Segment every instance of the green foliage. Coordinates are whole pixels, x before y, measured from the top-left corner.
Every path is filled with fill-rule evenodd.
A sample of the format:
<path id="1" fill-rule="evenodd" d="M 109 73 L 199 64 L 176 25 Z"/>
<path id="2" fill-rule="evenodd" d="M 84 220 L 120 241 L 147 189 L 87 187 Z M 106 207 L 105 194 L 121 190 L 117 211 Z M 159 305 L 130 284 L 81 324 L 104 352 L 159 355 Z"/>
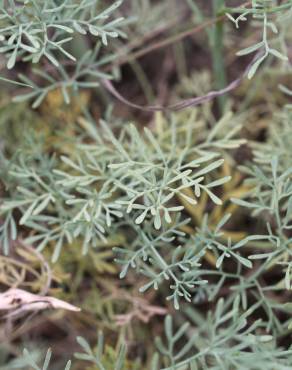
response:
<path id="1" fill-rule="evenodd" d="M 239 22 L 246 21 L 250 15 L 254 19 L 256 24 L 262 28 L 262 38 L 260 41 L 237 52 L 237 56 L 242 56 L 257 52 L 258 52 L 257 56 L 249 71 L 248 75 L 249 79 L 253 77 L 261 64 L 271 55 L 285 62 L 289 60 L 287 55 L 286 49 L 283 45 L 285 41 L 285 37 L 283 40 L 283 33 L 279 33 L 279 27 L 283 27 L 283 23 L 291 21 L 292 2 L 290 0 L 278 5 L 278 1 L 268 0 L 252 0 L 252 7 L 249 6 L 232 9 L 232 12 L 241 14 L 235 18 L 229 13 L 227 13 L 230 20 L 235 23 L 237 29 L 239 26 Z M 283 52 L 273 47 L 276 42 L 282 46 Z"/>
<path id="2" fill-rule="evenodd" d="M 121 22 L 121 18 L 109 22 L 105 22 L 114 10 L 121 5 L 121 1 L 117 1 L 105 10 L 96 15 L 97 1 L 83 1 L 78 3 L 73 0 L 63 2 L 61 5 L 57 6 L 55 1 L 8 1 L 3 0 L 1 3 L 1 35 L 2 47 L 1 52 L 6 54 L 7 58 L 7 68 L 12 69 L 15 65 L 17 59 L 34 63 L 38 63 L 42 57 L 46 57 L 49 61 L 57 67 L 61 65 L 53 56 L 56 51 L 60 51 L 62 55 L 76 62 L 75 57 L 64 49 L 62 45 L 71 41 L 72 37 L 67 37 L 76 32 L 86 36 L 88 31 L 91 35 L 101 37 L 103 44 L 107 45 L 109 37 L 117 37 L 119 33 L 117 26 Z"/>
<path id="3" fill-rule="evenodd" d="M 121 370 L 125 369 L 125 364 L 126 346 L 122 345 L 117 353 L 117 356 L 114 363 L 108 363 L 109 359 L 107 359 L 104 347 L 104 338 L 102 333 L 99 333 L 98 337 L 98 341 L 96 349 L 94 353 L 85 339 L 81 337 L 77 337 L 77 341 L 81 347 L 84 353 L 75 353 L 75 357 L 84 361 L 88 361 L 95 365 L 98 370 L 106 370 L 107 368 L 111 368 L 114 370 Z"/>
<path id="4" fill-rule="evenodd" d="M 93 50 L 89 50 L 75 63 L 74 70 L 70 69 L 70 72 L 63 68 L 59 70 L 59 69 L 52 75 L 50 71 L 35 69 L 32 70 L 33 76 L 30 78 L 19 73 L 19 80 L 31 87 L 32 91 L 27 93 L 19 94 L 13 98 L 13 102 L 17 103 L 32 99 L 33 99 L 32 108 L 38 108 L 49 93 L 57 89 L 61 89 L 64 100 L 66 104 L 69 104 L 73 96 L 77 94 L 80 89 L 85 88 L 97 88 L 100 84 L 100 80 L 104 78 L 108 79 L 112 78 L 111 74 L 100 71 L 100 67 L 115 57 L 111 56 L 103 57 L 99 58 L 101 44 L 97 44 Z M 37 82 L 33 81 L 33 77 L 37 77 Z"/>
<path id="5" fill-rule="evenodd" d="M 175 236 L 184 236 L 178 229 L 187 222 L 179 220 L 184 209 L 184 205 L 174 205 L 175 197 L 181 197 L 192 206 L 196 206 L 198 199 L 204 191 L 216 205 L 222 203 L 213 190 L 230 180 L 228 176 L 212 180 L 213 174 L 223 163 L 223 159 L 217 159 L 221 149 L 238 147 L 242 141 L 233 138 L 241 126 L 222 135 L 226 126 L 231 125 L 231 116 L 229 113 L 203 140 L 197 137 L 191 115 L 189 124 L 180 127 L 174 116 L 169 127 L 165 127 L 164 131 L 155 136 L 147 129 L 142 136 L 134 126 L 126 126 L 121 130 L 118 140 L 104 123 L 94 134 L 94 141 L 89 145 L 82 145 L 76 161 L 63 155 L 60 162 L 55 156 L 50 158 L 37 152 L 30 155 L 21 152 L 9 164 L 8 172 L 12 182 L 7 186 L 8 197 L 3 199 L 0 209 L 4 221 L 1 236 L 3 240 L 17 239 L 17 222 L 12 216 L 16 211 L 21 214 L 19 226 L 23 225 L 32 230 L 26 241 L 37 245 L 39 251 L 50 245 L 55 245 L 52 260 L 56 262 L 64 246 L 72 244 L 76 239 L 83 240 L 83 252 L 87 253 L 89 246 L 97 246 L 101 241 L 105 242 L 109 233 L 129 228 L 135 236 L 127 240 L 129 247 L 116 249 L 122 255 L 118 260 L 123 266 L 121 277 L 125 277 L 130 267 L 141 270 L 151 279 L 141 290 L 146 290 L 152 285 L 156 290 L 163 280 L 173 280 L 169 287 L 175 292 L 167 298 L 173 300 L 177 309 L 180 295 L 189 301 L 191 296 L 188 290 L 193 288 L 194 284 L 205 283 L 195 276 L 186 277 L 188 271 L 198 265 L 204 253 L 204 248 L 197 254 L 190 248 L 176 248 L 176 252 L 164 259 L 163 251 Z M 215 247 L 223 253 L 219 261 L 230 254 L 249 267 L 248 262 L 231 251 L 227 253 L 226 246 L 217 244 Z M 186 189 L 194 189 L 194 199 L 184 193 Z M 14 193 L 12 201 L 8 195 L 10 191 Z M 6 242 L 4 252 L 8 252 Z"/>
<path id="6" fill-rule="evenodd" d="M 40 251 L 47 246 L 54 249 L 53 260 L 57 261 L 62 249 L 82 241 L 84 254 L 91 245 L 97 248 L 111 236 L 124 234 L 124 239 L 114 250 L 122 267 L 120 277 L 126 279 L 134 268 L 137 277 L 144 276 L 140 291 L 144 293 L 152 288 L 160 292 L 189 318 L 190 323 L 176 326 L 167 316 L 165 330 L 167 341 L 157 339 L 157 348 L 161 355 L 154 355 L 152 365 L 158 369 L 203 368 L 209 364 L 210 368 L 261 369 L 268 361 L 270 369 L 290 367 L 290 353 L 277 347 L 277 339 L 289 326 L 289 302 L 281 306 L 269 296 L 271 292 L 291 288 L 291 266 L 289 248 L 291 241 L 286 232 L 290 230 L 291 216 L 291 179 L 289 134 L 291 125 L 289 109 L 278 122 L 277 137 L 272 130 L 266 143 L 254 145 L 256 165 L 241 168 L 249 177 L 247 184 L 252 190 L 243 199 L 233 200 L 241 207 L 248 207 L 256 218 L 268 213 L 266 233 L 264 227 L 259 234 L 249 235 L 236 241 L 226 232 L 226 225 L 232 221 L 231 214 L 226 214 L 211 228 L 207 214 L 193 236 L 186 232 L 189 221 L 185 216 L 185 207 L 200 207 L 202 193 L 196 193 L 197 185 L 214 206 L 221 207 L 220 197 L 207 190 L 225 185 L 229 177 L 219 175 L 220 155 L 228 159 L 225 151 L 239 147 L 244 141 L 235 138 L 241 127 L 229 113 L 210 131 L 193 124 L 196 113 L 174 115 L 171 122 L 158 120 L 156 131 L 140 133 L 135 126 L 122 125 L 117 127 L 115 136 L 104 122 L 96 129 L 91 121 L 83 121 L 85 143 L 73 143 L 78 148 L 71 157 L 60 154 L 52 156 L 45 155 L 44 145 L 30 146 L 32 136 L 24 136 L 19 151 L 9 158 L 2 156 L 6 195 L 1 204 L 2 224 L 1 237 L 5 240 L 8 254 L 9 240 L 22 234 L 22 225 L 31 230 L 25 241 L 38 245 Z M 216 302 L 225 284 L 231 284 L 230 297 L 226 302 L 219 300 L 216 311 L 211 311 L 207 319 L 203 319 L 199 311 L 189 308 L 185 302 Z M 103 370 L 104 366 L 100 349 L 93 353 L 83 338 L 78 340 L 85 352 L 77 358 L 91 362 Z M 262 275 L 279 265 L 284 273 L 272 284 L 263 282 Z M 263 310 L 265 318 L 261 321 L 250 320 L 259 310 Z M 165 192 L 172 195 L 167 202 L 156 203 Z M 125 347 L 117 357 L 117 366 L 122 366 Z M 287 317 L 281 322 L 277 316 L 278 309 Z M 189 117 L 189 122 L 182 125 L 179 119 Z M 211 253 L 214 266 L 206 264 Z M 170 221 L 165 216 L 165 208 L 170 213 Z M 271 159 L 266 155 L 279 150 Z M 51 357 L 48 351 L 44 367 Z M 256 305 L 250 304 L 254 298 L 258 301 Z M 177 207 L 172 213 L 167 207 Z M 236 122 L 236 130 L 229 129 Z M 35 132 L 39 144 L 41 138 Z M 155 219 L 159 213 L 160 223 Z M 32 360 L 26 351 L 26 358 Z M 42 369 L 35 363 L 35 369 Z M 193 334 L 193 325 L 197 334 Z"/>
<path id="7" fill-rule="evenodd" d="M 67 0 L 61 3 L 54 0 L 47 1 L 23 0 L 2 0 L 0 4 L 0 31 L 1 41 L 0 53 L 6 57 L 8 70 L 15 69 L 21 61 L 37 66 L 32 70 L 32 77 L 19 73 L 19 82 L 32 90 L 27 93 L 18 95 L 15 99 L 16 102 L 34 98 L 33 107 L 38 107 L 50 91 L 61 88 L 65 103 L 70 103 L 70 95 L 75 94 L 81 88 L 93 88 L 98 86 L 101 78 L 111 78 L 111 74 L 100 71 L 100 67 L 112 60 L 110 55 L 100 56 L 101 45 L 108 46 L 109 40 L 121 36 L 125 36 L 121 29 L 124 21 L 123 17 L 112 17 L 123 1 L 115 1 L 110 6 L 101 8 L 100 0 L 85 0 L 81 1 Z M 90 37 L 94 39 L 95 47 L 85 48 L 83 42 L 90 43 Z"/>
<path id="8" fill-rule="evenodd" d="M 292 244 L 292 110 L 286 99 L 291 97 L 290 82 L 291 66 L 288 61 L 292 10 L 292 1 L 255 0 L 233 8 L 224 7 L 227 2 L 219 0 L 213 8 L 196 2 L 136 0 L 126 2 L 101 0 L 63 1 L 8 0 L 0 2 L 0 52 L 3 58 L 3 80 L 13 82 L 13 103 L 4 95 L 0 100 L 0 277 L 1 290 L 11 287 L 28 289 L 40 296 L 49 294 L 82 308 L 79 314 L 50 310 L 29 317 L 23 302 L 15 302 L 15 311 L 3 316 L 6 326 L 0 330 L 0 370 L 18 368 L 40 370 L 147 370 L 287 370 L 292 368 L 291 330 Z M 162 101 L 186 99 L 204 95 L 205 104 L 182 111 L 139 115 L 134 111 L 131 125 L 125 117 L 133 114 L 118 104 L 114 106 L 100 85 L 107 79 L 119 78 L 122 86 L 122 64 L 129 64 L 138 78 L 146 97 L 151 100 L 153 82 Z M 247 77 L 252 78 L 261 66 L 270 66 L 247 85 L 237 75 L 240 62 L 224 63 L 224 49 L 235 41 L 240 45 L 239 57 L 256 53 Z M 192 58 L 193 41 L 181 42 L 188 35 L 194 35 L 205 27 L 207 34 L 196 38 L 195 52 L 208 59 L 206 38 L 209 43 L 215 75 L 211 76 L 206 68 L 187 75 L 189 51 Z M 247 37 L 244 27 L 233 40 L 225 42 L 224 23 L 228 18 L 239 28 L 242 21 L 251 20 L 259 31 Z M 140 56 L 173 44 L 174 58 L 170 53 L 158 64 L 155 57 L 138 62 Z M 212 89 L 230 92 L 217 105 L 210 99 L 219 94 Z M 174 74 L 183 78 L 167 95 L 166 81 L 175 81 Z M 225 66 L 236 79 L 225 90 Z M 232 94 L 231 86 L 237 86 L 242 81 L 241 91 Z M 127 85 L 118 87 L 121 102 Z M 259 98 L 253 95 L 257 83 L 261 90 Z M 278 84 L 280 99 L 272 93 Z M 42 356 L 42 348 L 53 347 Z M 285 86 L 277 79 L 282 73 Z M 96 89 L 84 93 L 83 88 Z M 31 100 L 34 111 L 26 103 Z M 126 44 L 125 33 L 131 38 Z"/>
<path id="9" fill-rule="evenodd" d="M 282 265 L 285 273 L 285 288 L 291 290 L 291 271 L 292 265 L 290 248 L 292 240 L 290 234 L 292 218 L 292 189 L 291 176 L 292 172 L 291 161 L 291 151 L 290 140 L 292 129 L 291 112 L 287 111 L 282 116 L 277 119 L 277 126 L 272 127 L 270 133 L 268 140 L 265 144 L 256 144 L 254 150 L 255 160 L 258 164 L 241 168 L 248 176 L 246 182 L 252 186 L 251 192 L 246 196 L 249 200 L 234 200 L 238 205 L 249 208 L 254 217 L 263 216 L 263 220 L 265 221 L 269 238 L 269 252 L 262 253 L 252 256 L 253 259 L 267 260 L 269 262 L 268 266 Z"/>
<path id="10" fill-rule="evenodd" d="M 239 298 L 232 301 L 219 300 L 214 312 L 208 314 L 207 320 L 200 324 L 200 330 L 193 330 L 192 324 L 197 325 L 202 319 L 194 309 L 190 307 L 187 311 L 190 320 L 182 325 L 177 331 L 173 327 L 173 320 L 169 315 L 165 321 L 165 338 L 164 342 L 160 337 L 156 340 L 158 348 L 165 359 L 166 366 L 163 370 L 179 369 L 183 368 L 188 369 L 234 369 L 238 370 L 249 369 L 288 369 L 291 364 L 291 351 L 282 351 L 276 348 L 273 336 L 262 334 L 256 334 L 265 324 L 260 320 L 255 321 L 252 325 L 248 325 L 248 319 L 253 312 L 257 309 L 258 304 L 253 305 L 245 312 L 241 312 L 239 305 Z M 183 341 L 186 336 L 187 340 Z"/>
<path id="11" fill-rule="evenodd" d="M 38 365 L 33 357 L 29 352 L 28 350 L 24 349 L 23 354 L 23 359 L 18 362 L 20 362 L 19 366 L 17 365 L 15 366 L 11 365 L 15 368 L 22 368 L 26 366 L 29 366 L 35 370 L 45 370 L 49 369 L 50 361 L 51 363 L 52 351 L 49 349 L 47 352 L 44 361 L 42 365 Z M 71 361 L 68 361 L 65 367 L 64 366 L 64 370 L 70 370 L 71 366 Z"/>
<path id="12" fill-rule="evenodd" d="M 155 339 L 157 350 L 152 360 L 152 369 L 171 370 L 182 369 L 231 369 L 240 370 L 247 369 L 256 370 L 267 369 L 271 370 L 278 369 L 287 370 L 292 364 L 291 360 L 292 350 L 285 351 L 276 347 L 275 338 L 262 332 L 266 324 L 260 318 L 249 325 L 249 318 L 259 307 L 260 303 L 253 304 L 248 310 L 243 312 L 240 308 L 240 300 L 238 295 L 234 300 L 227 300 L 219 299 L 214 312 L 208 312 L 207 319 L 203 321 L 199 312 L 194 308 L 189 307 L 186 311 L 188 319 L 179 329 L 175 329 L 173 319 L 169 314 L 166 318 L 164 324 L 164 335 Z M 92 350 L 88 342 L 83 337 L 77 337 L 77 341 L 83 351 L 75 353 L 75 358 L 83 362 L 93 364 L 95 369 L 104 370 L 111 369 L 118 370 L 139 369 L 135 365 L 131 365 L 126 359 L 126 346 L 122 345 L 116 353 L 116 358 L 112 361 L 104 342 L 103 334 L 99 333 L 96 349 Z M 33 355 L 24 349 L 23 357 L 10 364 L 11 368 L 25 368 L 29 366 L 36 370 L 45 370 L 49 369 L 52 352 L 49 348 L 46 354 L 43 365 L 38 365 Z M 70 370 L 72 361 L 68 361 L 64 370 Z M 199 330 L 195 329 L 199 324 Z"/>
<path id="13" fill-rule="evenodd" d="M 112 358 L 112 354 L 116 352 L 110 346 L 105 346 L 103 333 L 99 332 L 96 349 L 92 349 L 89 343 L 84 338 L 80 337 L 75 338 L 82 352 L 77 352 L 74 354 L 74 358 L 79 361 L 73 361 L 73 367 L 75 362 L 82 362 L 82 366 L 93 366 L 92 368 L 99 370 L 105 370 L 109 369 L 116 370 L 123 370 L 138 369 L 135 364 L 130 364 L 130 362 L 126 360 L 126 349 L 125 344 L 121 346 L 117 353 L 116 358 Z M 20 369 L 49 370 L 54 368 L 51 366 L 52 360 L 52 350 L 48 349 L 43 361 L 38 361 L 34 353 L 24 349 L 23 356 L 16 360 L 9 363 L 9 369 Z M 62 369 L 63 370 L 70 370 L 72 367 L 72 362 L 70 359 Z M 8 370 L 8 367 L 0 367 L 3 370 Z"/>

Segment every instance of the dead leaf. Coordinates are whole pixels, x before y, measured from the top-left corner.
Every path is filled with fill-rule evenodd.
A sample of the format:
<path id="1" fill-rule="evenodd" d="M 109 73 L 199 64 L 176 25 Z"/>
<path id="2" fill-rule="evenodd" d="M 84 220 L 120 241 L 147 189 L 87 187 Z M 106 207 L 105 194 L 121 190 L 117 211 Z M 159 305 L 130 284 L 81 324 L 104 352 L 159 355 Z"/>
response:
<path id="1" fill-rule="evenodd" d="M 38 295 L 19 289 L 10 289 L 4 293 L 0 293 L 0 310 L 7 311 L 15 311 L 13 310 L 22 311 L 35 311 L 47 309 L 51 308 L 56 309 L 63 309 L 76 312 L 80 311 L 80 308 L 79 308 L 61 300 L 53 297 L 47 296 L 42 296 Z"/>

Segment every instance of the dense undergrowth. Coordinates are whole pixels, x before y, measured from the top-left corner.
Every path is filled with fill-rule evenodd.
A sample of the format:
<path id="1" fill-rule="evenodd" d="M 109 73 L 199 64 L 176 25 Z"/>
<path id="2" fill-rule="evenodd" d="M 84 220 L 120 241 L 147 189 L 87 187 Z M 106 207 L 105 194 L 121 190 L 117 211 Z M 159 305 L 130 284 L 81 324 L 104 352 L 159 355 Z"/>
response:
<path id="1" fill-rule="evenodd" d="M 291 62 L 292 1 L 276 0 L 226 1 L 167 0 L 161 1 L 139 0 L 110 1 L 102 0 L 2 0 L 0 4 L 0 47 L 1 77 L 0 112 L 0 312 L 0 369 L 70 370 L 169 370 L 222 369 L 287 370 L 292 368 L 291 330 L 292 247 L 292 155 Z"/>

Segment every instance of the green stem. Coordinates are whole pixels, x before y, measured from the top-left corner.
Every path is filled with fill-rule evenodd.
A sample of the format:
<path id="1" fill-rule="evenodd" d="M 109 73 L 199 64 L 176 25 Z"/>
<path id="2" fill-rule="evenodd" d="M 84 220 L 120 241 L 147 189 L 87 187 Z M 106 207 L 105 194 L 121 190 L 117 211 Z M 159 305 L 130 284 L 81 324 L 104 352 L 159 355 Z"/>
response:
<path id="1" fill-rule="evenodd" d="M 182 41 L 178 41 L 177 43 L 174 43 L 173 48 L 174 56 L 177 69 L 178 76 L 180 80 L 185 76 L 187 75 L 187 65 L 186 58 L 185 49 L 184 45 Z M 177 2 L 174 0 L 173 1 L 171 8 L 171 15 L 175 18 L 178 13 L 179 10 L 177 6 Z M 175 35 L 179 31 L 179 27 L 177 26 L 173 28 L 173 34 Z"/>
<path id="2" fill-rule="evenodd" d="M 131 65 L 132 69 L 136 76 L 139 83 L 148 102 L 150 104 L 154 101 L 155 97 L 152 87 L 146 74 L 140 64 L 135 60 L 130 60 L 129 63 Z"/>
<path id="3" fill-rule="evenodd" d="M 220 19 L 222 20 L 218 20 L 214 26 L 212 36 L 211 42 L 212 56 L 213 70 L 215 82 L 215 88 L 219 90 L 226 87 L 226 76 L 224 58 L 224 20 Z M 213 0 L 213 13 L 214 17 L 220 17 L 224 8 L 225 4 L 225 0 Z M 223 113 L 226 102 L 226 94 L 218 98 L 219 109 L 221 114 Z"/>

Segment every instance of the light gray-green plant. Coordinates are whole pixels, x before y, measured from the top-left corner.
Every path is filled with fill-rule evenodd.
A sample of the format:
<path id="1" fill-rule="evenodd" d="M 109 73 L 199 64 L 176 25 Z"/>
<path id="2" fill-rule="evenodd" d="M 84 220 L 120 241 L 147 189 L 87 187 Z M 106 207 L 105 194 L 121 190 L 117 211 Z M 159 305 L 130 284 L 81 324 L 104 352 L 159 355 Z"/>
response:
<path id="1" fill-rule="evenodd" d="M 243 141 L 234 137 L 240 129 L 240 125 L 228 131 L 233 121 L 232 115 L 228 114 L 204 138 L 191 113 L 188 123 L 181 126 L 174 115 L 168 127 L 162 132 L 155 135 L 146 129 L 142 135 L 134 125 L 122 127 L 118 139 L 104 122 L 99 130 L 94 131 L 92 124 L 87 122 L 89 133 L 94 141 L 88 145 L 82 144 L 73 159 L 62 155 L 59 161 L 54 157 L 43 156 L 38 152 L 29 155 L 25 152 L 15 155 L 12 161 L 3 163 L 4 172 L 6 167 L 10 182 L 7 187 L 7 198 L 2 199 L 0 212 L 4 221 L 1 228 L 4 252 L 8 254 L 9 240 L 17 239 L 18 229 L 17 222 L 13 216 L 16 212 L 20 212 L 19 226 L 24 226 L 32 231 L 25 241 L 34 244 L 40 252 L 47 246 L 54 245 L 52 260 L 57 261 L 62 249 L 78 240 L 82 240 L 83 252 L 87 252 L 89 247 L 97 247 L 101 241 L 105 243 L 109 235 L 128 227 L 136 237 L 128 241 L 128 248 L 118 248 L 118 261 L 123 265 L 121 277 L 125 277 L 129 269 L 133 268 L 148 276 L 149 281 L 142 289 L 143 291 L 151 287 L 158 288 L 162 281 L 169 280 L 172 293 L 169 297 L 178 309 L 181 296 L 190 302 L 192 288 L 197 284 L 206 283 L 200 276 L 199 270 L 192 276 L 187 277 L 187 272 L 199 265 L 206 248 L 212 248 L 207 242 L 200 252 L 184 244 L 181 248 L 172 249 L 165 255 L 169 243 L 185 235 L 178 229 L 188 221 L 181 217 L 185 207 L 176 203 L 179 196 L 194 208 L 202 193 L 206 193 L 214 204 L 221 205 L 221 200 L 213 191 L 231 179 L 227 176 L 219 178 L 213 175 L 225 161 L 221 158 L 222 150 L 238 147 Z M 250 262 L 232 251 L 231 247 L 216 242 L 212 247 L 217 250 L 218 268 L 226 256 L 231 256 L 250 268 Z M 194 199 L 187 195 L 184 189 L 194 189 Z M 226 220 L 222 220 L 217 228 L 218 232 Z M 14 195 L 10 198 L 9 193 Z"/>
<path id="2" fill-rule="evenodd" d="M 97 249 L 116 235 L 123 235 L 114 251 L 121 278 L 127 283 L 134 280 L 142 295 L 155 290 L 160 302 L 170 301 L 177 311 L 165 319 L 164 332 L 156 340 L 157 350 L 150 365 L 151 370 L 223 369 L 230 370 L 289 370 L 292 366 L 292 353 L 289 344 L 282 348 L 281 343 L 290 335 L 292 330 L 290 297 L 292 272 L 291 245 L 292 214 L 291 151 L 292 128 L 291 111 L 288 106 L 268 125 L 266 143 L 252 143 L 253 160 L 238 168 L 246 178 L 247 193 L 231 200 L 253 220 L 253 229 L 235 240 L 229 230 L 234 216 L 225 212 L 215 225 L 208 212 L 224 206 L 221 190 L 232 178 L 221 171 L 225 161 L 234 164 L 233 154 L 246 141 L 238 138 L 241 129 L 240 120 L 229 113 L 215 121 L 210 106 L 153 120 L 151 129 L 140 130 L 135 124 L 129 125 L 110 115 L 98 125 L 89 115 L 81 120 L 83 132 L 53 147 L 57 153 L 48 152 L 40 134 L 30 131 L 15 145 L 1 141 L 0 154 L 1 197 L 0 202 L 0 242 L 5 255 L 9 255 L 18 238 L 49 255 L 56 263 L 62 253 L 70 253 L 70 248 L 77 245 L 86 254 L 91 247 Z M 51 90 L 61 89 L 65 102 L 82 87 L 97 87 L 100 79 L 112 79 L 112 73 L 101 69 L 117 58 L 110 46 L 115 38 L 123 35 L 120 28 L 125 24 L 118 12 L 121 1 L 107 7 L 94 0 L 67 0 L 60 4 L 55 1 L 11 1 L 2 1 L 0 27 L 2 54 L 6 56 L 8 70 L 17 69 L 18 62 L 36 64 L 36 69 L 30 71 L 29 76 L 19 75 L 21 83 L 33 89 L 15 98 L 18 103 L 33 98 L 33 108 L 38 107 Z M 248 76 L 253 76 L 269 55 L 287 62 L 285 54 L 287 31 L 281 29 L 291 21 L 292 1 L 253 0 L 249 6 L 215 10 L 224 12 L 237 26 L 251 16 L 263 32 L 259 42 L 240 51 L 237 55 L 257 54 Z M 76 338 L 83 352 L 75 354 L 77 359 L 103 370 L 107 370 L 108 364 L 104 355 L 104 339 L 100 333 L 95 350 L 83 337 Z M 48 349 L 43 362 L 26 349 L 23 357 L 1 367 L 5 369 L 19 367 L 46 370 L 55 365 Z M 82 57 L 74 54 L 75 40 L 86 33 L 94 44 Z M 199 206 L 204 196 L 208 199 L 197 225 L 193 225 L 186 212 Z M 116 351 L 113 369 L 124 370 L 126 363 L 126 345 Z M 138 32 L 141 37 L 149 24 L 145 19 Z M 131 7 L 144 4 L 147 14 L 151 8 L 150 2 L 138 2 Z M 157 20 L 165 9 L 163 4 L 157 10 Z M 289 96 L 292 91 L 282 85 L 281 90 Z M 188 4 L 196 11 L 196 3 L 190 0 Z M 109 47 L 105 56 L 101 49 L 102 45 Z M 64 370 L 70 370 L 70 360 Z M 231 14 L 241 13 L 237 19 Z M 212 310 L 204 314 L 207 306 Z"/>
<path id="3" fill-rule="evenodd" d="M 16 102 L 33 98 L 33 108 L 38 107 L 50 91 L 60 88 L 66 103 L 70 102 L 70 96 L 77 93 L 80 88 L 90 88 L 97 87 L 102 78 L 111 78 L 111 74 L 103 72 L 100 68 L 111 61 L 111 54 L 100 56 L 100 49 L 102 45 L 107 47 L 111 39 L 126 35 L 121 31 L 124 20 L 122 16 L 115 17 L 116 11 L 123 4 L 121 0 L 116 1 L 106 7 L 101 4 L 99 0 L 84 0 L 80 1 L 66 0 L 60 4 L 53 0 L 23 0 L 19 1 L 9 0 L 2 0 L 0 4 L 0 53 L 6 57 L 8 70 L 16 69 L 20 62 L 29 63 L 31 70 L 29 76 L 19 73 L 19 83 L 24 85 L 29 91 L 15 97 Z M 93 38 L 93 44 L 89 41 Z"/>
<path id="4" fill-rule="evenodd" d="M 153 357 L 150 370 L 210 369 L 215 370 L 226 369 L 243 370 L 247 369 L 254 370 L 274 369 L 287 370 L 292 366 L 292 350 L 284 350 L 276 346 L 276 338 L 272 335 L 265 333 L 266 323 L 260 318 L 249 325 L 249 318 L 258 308 L 261 302 L 256 303 L 243 312 L 240 308 L 240 300 L 238 295 L 235 299 L 219 300 L 213 312 L 208 312 L 206 321 L 195 308 L 189 307 L 185 310 L 187 318 L 179 328 L 175 328 L 174 319 L 169 314 L 165 319 L 163 336 L 154 338 L 157 350 Z M 83 351 L 74 354 L 76 359 L 93 364 L 98 370 L 107 370 L 107 362 L 104 356 L 104 339 L 101 332 L 98 337 L 98 345 L 94 351 L 83 337 L 78 337 L 77 341 Z M 24 349 L 24 356 L 11 364 L 11 368 L 25 368 L 29 365 L 36 370 L 50 370 L 51 349 L 47 351 L 43 365 L 38 365 L 32 354 Z M 114 370 L 125 370 L 125 359 L 127 350 L 124 344 L 119 350 L 114 364 L 111 365 Z M 70 370 L 71 360 L 66 365 L 65 370 Z"/>
<path id="5" fill-rule="evenodd" d="M 248 75 L 249 79 L 253 77 L 260 66 L 270 55 L 285 62 L 288 62 L 287 50 L 283 46 L 282 33 L 278 31 L 286 21 L 291 23 L 292 11 L 292 2 L 289 0 L 283 3 L 271 0 L 252 0 L 251 6 L 247 4 L 241 7 L 230 9 L 231 13 L 229 13 L 227 9 L 227 15 L 231 21 L 235 24 L 236 28 L 240 28 L 240 22 L 244 22 L 250 17 L 252 17 L 256 25 L 262 28 L 262 35 L 260 41 L 237 52 L 237 56 L 243 56 L 257 52 L 258 53 L 249 71 Z M 232 13 L 240 13 L 235 19 L 232 15 Z M 279 50 L 279 45 L 283 50 Z"/>

